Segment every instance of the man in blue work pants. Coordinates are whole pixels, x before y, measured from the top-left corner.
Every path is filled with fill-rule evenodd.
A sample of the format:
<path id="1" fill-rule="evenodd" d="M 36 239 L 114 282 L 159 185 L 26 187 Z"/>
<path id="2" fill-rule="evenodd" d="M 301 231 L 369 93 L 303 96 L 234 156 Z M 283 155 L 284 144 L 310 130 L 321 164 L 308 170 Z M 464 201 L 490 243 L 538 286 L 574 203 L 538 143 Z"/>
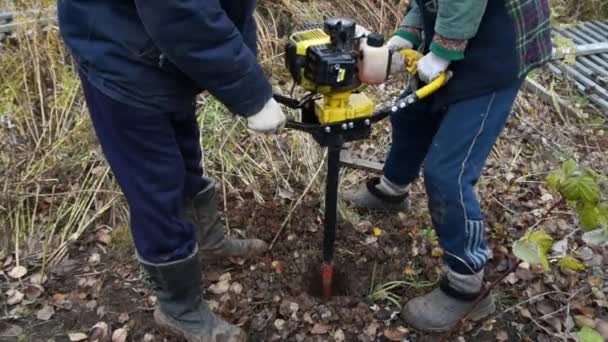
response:
<path id="1" fill-rule="evenodd" d="M 450 72 L 453 76 L 437 93 L 392 115 L 392 142 L 382 177 L 372 179 L 366 184 L 344 194 L 345 200 L 360 208 L 407 211 L 409 187 L 419 174 L 422 167 L 432 221 L 443 249 L 447 271 L 439 286 L 428 294 L 409 300 L 402 311 L 403 320 L 415 328 L 429 332 L 447 331 L 460 321 L 465 313 L 470 311 L 469 318 L 477 320 L 487 316 L 496 309 L 491 295 L 481 298 L 477 307 L 471 306 L 482 293 L 484 269 L 491 252 L 487 244 L 484 220 L 474 189 L 485 163 L 508 118 L 519 90 L 528 72 L 544 64 L 551 57 L 550 12 L 547 0 L 496 0 L 462 1 L 414 0 L 397 31 L 388 42 L 386 55 L 393 58 L 379 58 L 378 65 L 392 61 L 388 75 L 404 69 L 402 58 L 398 51 L 405 49 L 420 49 L 426 55 L 417 62 L 417 75 L 422 83 L 430 83 L 443 73 Z M 374 63 L 372 59 L 363 56 L 363 63 Z M 379 73 L 369 79 L 383 79 Z M 382 74 L 387 68 L 376 68 Z"/>
<path id="2" fill-rule="evenodd" d="M 245 341 L 247 337 L 243 330 L 225 321 L 211 311 L 203 297 L 202 280 L 202 260 L 257 256 L 267 250 L 267 243 L 257 239 L 233 239 L 226 236 L 217 211 L 216 181 L 203 175 L 199 128 L 197 124 L 195 102 L 197 94 L 206 90 L 233 113 L 246 119 L 248 128 L 258 132 L 275 132 L 285 124 L 285 117 L 272 95 L 272 88 L 257 60 L 256 26 L 254 16 L 255 0 L 168 1 L 164 0 L 59 0 L 57 4 L 60 30 L 65 43 L 76 63 L 90 117 L 103 152 L 126 198 L 130 212 L 130 224 L 138 260 L 150 277 L 158 298 L 158 306 L 153 314 L 158 326 L 192 342 Z"/>

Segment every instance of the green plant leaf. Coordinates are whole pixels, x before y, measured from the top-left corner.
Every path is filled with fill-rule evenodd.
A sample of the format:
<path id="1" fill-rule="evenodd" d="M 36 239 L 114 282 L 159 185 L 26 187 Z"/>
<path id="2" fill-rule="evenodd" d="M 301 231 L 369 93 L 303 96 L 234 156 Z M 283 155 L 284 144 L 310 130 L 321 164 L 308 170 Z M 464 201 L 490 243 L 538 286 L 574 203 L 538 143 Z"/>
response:
<path id="1" fill-rule="evenodd" d="M 532 242 L 524 239 L 514 242 L 512 249 L 515 256 L 524 261 L 530 264 L 540 264 L 539 250 L 538 246 Z"/>
<path id="2" fill-rule="evenodd" d="M 574 176 L 565 179 L 560 188 L 562 196 L 571 201 L 581 201 L 585 203 L 596 204 L 600 197 L 600 188 L 596 181 L 592 177 L 584 175 Z"/>
<path id="3" fill-rule="evenodd" d="M 569 177 L 573 175 L 577 168 L 577 164 L 574 160 L 570 159 L 565 162 L 564 162 L 562 166 L 562 170 L 565 176 L 565 177 Z"/>
<path id="4" fill-rule="evenodd" d="M 608 229 L 597 229 L 592 231 L 584 233 L 582 236 L 582 240 L 587 244 L 593 246 L 604 246 L 608 245 Z"/>
<path id="5" fill-rule="evenodd" d="M 604 228 L 608 228 L 608 203 L 602 203 L 597 207 L 598 209 L 598 224 L 599 226 Z"/>
<path id="6" fill-rule="evenodd" d="M 541 250 L 539 246 L 534 242 L 529 240 L 524 237 L 513 244 L 513 252 L 515 256 L 524 261 L 532 265 L 541 265 L 546 271 L 549 267 L 548 262 L 545 255 Z"/>
<path id="7" fill-rule="evenodd" d="M 527 239 L 532 242 L 536 244 L 539 248 L 539 252 L 544 256 L 550 251 L 553 245 L 553 238 L 548 234 L 541 230 L 530 232 L 527 235 Z"/>
<path id="8" fill-rule="evenodd" d="M 581 223 L 583 230 L 587 232 L 593 230 L 599 226 L 600 216 L 600 212 L 597 207 L 593 205 L 586 204 L 579 207 L 577 211 L 578 211 L 579 219 Z"/>
<path id="9" fill-rule="evenodd" d="M 546 181 L 551 191 L 557 192 L 560 186 L 564 179 L 563 173 L 561 171 L 557 171 L 551 173 L 547 176 Z"/>
<path id="10" fill-rule="evenodd" d="M 577 334 L 577 335 L 579 342 L 604 342 L 604 340 L 602 336 L 595 330 L 591 328 L 587 327 L 583 327 Z"/>
<path id="11" fill-rule="evenodd" d="M 577 259 L 575 257 L 568 255 L 566 255 L 557 262 L 558 266 L 575 271 L 582 271 L 585 269 L 585 265 Z"/>

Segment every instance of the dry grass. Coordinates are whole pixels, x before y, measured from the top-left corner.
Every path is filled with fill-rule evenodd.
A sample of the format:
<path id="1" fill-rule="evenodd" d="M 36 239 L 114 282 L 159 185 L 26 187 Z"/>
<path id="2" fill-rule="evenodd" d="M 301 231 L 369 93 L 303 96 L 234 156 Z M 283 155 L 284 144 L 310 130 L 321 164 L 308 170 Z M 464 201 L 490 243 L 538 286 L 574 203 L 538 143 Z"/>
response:
<path id="1" fill-rule="evenodd" d="M 59 260 L 64 254 L 69 243 L 99 226 L 124 227 L 128 220 L 128 212 L 123 198 L 100 151 L 87 116 L 77 77 L 62 44 L 56 27 L 46 28 L 28 25 L 14 35 L 14 41 L 0 59 L 0 81 L 4 85 L 0 97 L 0 174 L 3 190 L 0 195 L 0 250 L 16 253 L 18 258 L 35 258 L 45 263 Z M 323 156 L 322 152 L 310 137 L 302 133 L 287 132 L 277 136 L 260 136 L 247 133 L 242 120 L 236 120 L 213 98 L 202 96 L 199 101 L 199 122 L 202 130 L 201 143 L 205 151 L 205 169 L 209 174 L 222 180 L 224 193 L 245 188 L 253 190 L 258 201 L 263 201 L 261 186 L 272 186 L 276 195 L 282 190 L 293 191 L 294 184 L 302 188 L 314 179 Z M 260 58 L 270 77 L 277 83 L 277 87 L 288 89 L 289 85 L 280 82 L 287 79 L 283 66 L 283 46 L 286 35 L 301 24 L 321 21 L 325 16 L 338 15 L 350 17 L 366 27 L 388 34 L 395 29 L 407 5 L 408 0 L 299 1 L 285 0 L 281 1 L 261 0 L 256 17 L 259 29 Z M 577 1 L 557 0 L 556 13 L 562 18 L 606 11 L 604 1 L 597 0 L 585 1 L 583 6 Z M 4 7 L 21 11 L 54 7 L 54 2 L 46 0 L 9 1 Z M 387 142 L 388 136 L 384 134 L 374 147 L 380 150 Z M 318 190 L 323 178 L 322 173 L 315 181 L 314 191 Z M 122 228 L 120 241 L 128 241 Z"/>
<path id="2" fill-rule="evenodd" d="M 128 209 L 99 148 L 87 115 L 77 76 L 63 47 L 57 28 L 28 24 L 15 33 L 0 62 L 0 79 L 4 86 L 0 98 L 0 114 L 2 118 L 0 129 L 0 174 L 3 182 L 0 205 L 0 249 L 16 253 L 17 259 L 34 258 L 45 264 L 59 260 L 66 252 L 68 245 L 82 236 L 84 232 L 101 226 L 124 227 L 128 219 Z M 254 192 L 258 201 L 264 201 L 260 186 L 274 186 L 276 195 L 282 190 L 293 191 L 292 184 L 308 184 L 317 170 L 323 154 L 308 135 L 290 132 L 277 136 L 253 135 L 246 131 L 242 120 L 234 120 L 219 103 L 209 97 L 202 96 L 199 101 L 199 122 L 202 130 L 201 143 L 205 151 L 205 171 L 222 180 L 225 192 L 248 188 Z M 305 5 L 292 1 L 276 2 L 262 1 L 257 14 L 261 60 L 267 70 L 280 70 L 269 76 L 278 81 L 286 78 L 283 68 L 283 38 L 297 25 L 312 21 L 319 21 L 329 14 L 340 14 L 353 17 L 368 26 L 389 31 L 405 2 L 353 1 L 340 8 L 331 1 L 321 1 Z M 46 0 L 14 1 L 3 4 L 3 8 L 23 12 L 54 7 L 54 3 Z M 128 242 L 121 227 L 115 235 Z M 25 22 L 32 17 L 16 19 Z"/>
<path id="3" fill-rule="evenodd" d="M 559 21 L 569 23 L 577 21 L 594 20 L 604 20 L 608 19 L 608 2 L 604 0 L 552 0 L 551 3 L 554 13 L 554 18 Z"/>

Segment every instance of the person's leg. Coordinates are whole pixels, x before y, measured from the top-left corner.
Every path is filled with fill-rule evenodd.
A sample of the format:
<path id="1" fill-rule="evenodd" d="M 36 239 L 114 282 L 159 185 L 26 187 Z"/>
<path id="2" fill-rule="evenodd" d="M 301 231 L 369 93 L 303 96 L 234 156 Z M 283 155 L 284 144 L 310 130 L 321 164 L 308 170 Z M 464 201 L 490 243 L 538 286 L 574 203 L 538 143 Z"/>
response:
<path id="1" fill-rule="evenodd" d="M 127 200 L 131 215 L 131 229 L 140 263 L 149 275 L 158 299 L 158 306 L 153 314 L 159 327 L 180 335 L 189 341 L 214 340 L 221 336 L 232 341 L 246 341 L 246 336 L 241 329 L 222 320 L 211 311 L 202 297 L 201 263 L 196 238 L 196 231 L 192 222 L 183 218 L 185 167 L 168 113 L 142 110 L 116 101 L 105 95 L 89 83 L 85 77 L 81 77 L 84 94 L 94 128 L 106 158 Z"/>
<path id="2" fill-rule="evenodd" d="M 225 228 L 220 219 L 217 208 L 218 203 L 216 189 L 217 183 L 215 179 L 203 176 L 203 170 L 201 162 L 202 152 L 200 145 L 200 133 L 194 107 L 190 110 L 172 115 L 172 124 L 179 149 L 183 160 L 185 172 L 184 201 L 184 216 L 193 222 L 197 227 L 197 232 L 200 254 L 203 259 L 219 259 L 229 257 L 249 257 L 261 254 L 267 250 L 267 245 L 264 241 L 257 239 L 237 239 L 227 238 L 225 234 Z"/>
<path id="3" fill-rule="evenodd" d="M 184 193 L 185 199 L 190 199 L 205 188 L 208 184 L 203 176 L 202 157 L 202 151 L 200 143 L 200 132 L 195 111 L 195 105 L 193 104 L 191 109 L 171 115 L 171 122 L 183 161 L 186 173 L 185 180 Z"/>
<path id="4" fill-rule="evenodd" d="M 390 117 L 392 130 L 392 142 L 384 167 L 384 175 L 380 178 L 372 178 L 365 184 L 353 190 L 345 192 L 343 196 L 346 201 L 351 203 L 354 207 L 381 210 L 407 210 L 408 186 L 418 177 L 421 165 L 425 157 L 430 144 L 439 124 L 441 113 L 430 113 L 430 102 L 424 101 L 401 110 Z"/>
<path id="5" fill-rule="evenodd" d="M 183 160 L 174 134 L 169 115 L 161 112 L 155 113 L 130 106 L 116 101 L 102 93 L 82 77 L 82 86 L 92 122 L 104 154 L 125 196 L 130 209 L 131 229 L 136 249 L 140 257 L 150 262 L 167 262 L 184 258 L 191 254 L 196 245 L 195 228 L 190 221 L 182 219 L 181 214 L 183 202 L 185 171 Z"/>
<path id="6" fill-rule="evenodd" d="M 429 331 L 444 331 L 454 325 L 470 307 L 472 301 L 481 290 L 483 278 L 483 269 L 489 257 L 482 214 L 474 188 L 481 173 L 486 160 L 494 144 L 504 127 L 521 84 L 518 82 L 508 87 L 486 95 L 456 103 L 450 106 L 431 145 L 424 167 L 424 176 L 433 223 L 445 253 L 444 259 L 450 269 L 440 288 L 427 295 L 411 300 L 404 309 L 404 317 L 410 324 L 419 329 Z M 495 308 L 491 297 L 487 297 L 472 314 L 472 318 L 480 318 L 492 312 Z"/>

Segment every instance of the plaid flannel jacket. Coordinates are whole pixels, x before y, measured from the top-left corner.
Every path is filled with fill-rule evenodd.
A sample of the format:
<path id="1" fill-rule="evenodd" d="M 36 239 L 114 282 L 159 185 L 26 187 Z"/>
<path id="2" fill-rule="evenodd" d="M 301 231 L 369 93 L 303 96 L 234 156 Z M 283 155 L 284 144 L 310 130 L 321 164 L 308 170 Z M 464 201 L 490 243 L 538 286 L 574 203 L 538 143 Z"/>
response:
<path id="1" fill-rule="evenodd" d="M 523 76 L 533 69 L 542 65 L 550 59 L 552 54 L 552 49 L 550 19 L 551 15 L 548 0 L 506 0 L 507 9 L 514 21 L 517 39 L 516 46 L 518 52 L 520 65 L 519 75 Z"/>
<path id="2" fill-rule="evenodd" d="M 523 77 L 530 71 L 544 64 L 550 59 L 552 52 L 549 0 L 505 0 L 506 8 L 513 20 L 516 37 L 516 46 L 519 62 L 519 76 Z M 473 38 L 483 15 L 484 0 L 454 2 L 449 0 L 429 0 L 438 11 L 438 16 L 435 35 L 429 49 L 444 59 L 453 60 L 463 59 L 468 40 Z M 421 33 L 423 26 L 422 13 L 415 0 L 411 0 L 411 6 L 395 35 L 409 40 L 416 46 L 421 43 Z"/>

